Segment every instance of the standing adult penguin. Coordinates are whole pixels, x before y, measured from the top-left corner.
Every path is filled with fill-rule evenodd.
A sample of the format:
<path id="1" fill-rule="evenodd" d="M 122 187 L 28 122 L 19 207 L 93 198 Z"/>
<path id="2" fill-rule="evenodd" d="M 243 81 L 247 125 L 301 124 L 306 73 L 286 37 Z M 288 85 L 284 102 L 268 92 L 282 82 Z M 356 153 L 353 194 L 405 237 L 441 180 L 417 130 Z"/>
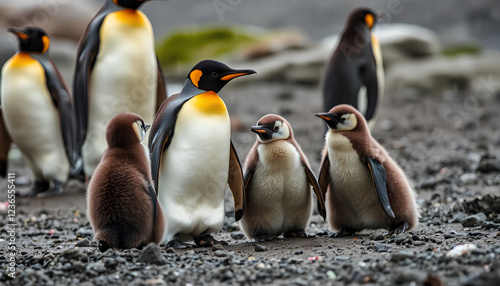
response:
<path id="1" fill-rule="evenodd" d="M 122 113 L 112 119 L 107 128 L 106 137 L 109 147 L 105 152 L 89 183 L 87 201 L 89 219 L 94 232 L 94 240 L 99 241 L 99 249 L 104 252 L 109 248 L 124 249 L 144 246 L 150 242 L 160 243 L 165 229 L 165 222 L 161 206 L 158 202 L 152 181 L 148 148 L 141 143 L 151 125 L 146 125 L 141 117 L 132 113 Z"/>
<path id="2" fill-rule="evenodd" d="M 106 148 L 105 131 L 108 124 L 115 115 L 122 112 L 133 112 L 141 116 L 147 122 L 152 122 L 156 111 L 161 103 L 166 97 L 164 82 L 154 47 L 154 35 L 150 21 L 138 8 L 149 0 L 107 0 L 96 16 L 92 19 L 80 41 L 77 57 L 73 88 L 78 127 L 77 138 L 78 148 L 82 154 L 84 172 L 86 176 L 91 176 Z"/>
<path id="3" fill-rule="evenodd" d="M 340 104 L 348 104 L 353 106 L 361 112 L 371 126 L 378 102 L 382 99 L 384 91 L 384 74 L 382 62 L 382 57 L 378 40 L 371 34 L 371 30 L 375 24 L 377 18 L 373 10 L 366 8 L 358 8 L 351 13 L 348 19 L 345 27 L 340 37 L 339 43 L 330 60 L 327 66 L 325 76 L 323 80 L 323 102 L 324 110 L 329 110 L 333 107 Z"/>
<path id="4" fill-rule="evenodd" d="M 314 175 L 309 166 L 308 161 L 294 137 L 292 127 L 283 117 L 269 113 L 258 121 L 257 125 L 250 129 L 257 134 L 257 139 L 246 159 L 245 168 L 245 214 L 240 222 L 243 231 L 249 239 L 264 240 L 283 233 L 286 237 L 307 237 L 305 231 L 312 213 L 311 186 L 316 195 L 318 211 L 325 219 L 326 214 L 323 195 Z"/>
<path id="5" fill-rule="evenodd" d="M 381 145 L 371 136 L 364 117 L 354 107 L 347 105 L 340 105 L 333 108 L 327 113 L 319 113 L 315 115 L 326 121 L 329 128 L 325 140 L 325 148 L 319 178 L 319 184 L 325 196 L 329 221 L 331 228 L 340 231 L 337 235 L 352 234 L 363 229 L 387 228 L 392 233 L 403 233 L 416 227 L 418 223 L 418 214 L 415 199 L 415 194 L 402 170 Z"/>
<path id="6" fill-rule="evenodd" d="M 8 155 L 12 141 L 12 140 L 6 128 L 2 113 L 1 102 L 1 97 L 0 99 L 0 177 L 6 177 L 7 175 L 8 163 Z"/>
<path id="7" fill-rule="evenodd" d="M 193 239 L 198 246 L 208 246 L 218 243 L 212 236 L 222 228 L 224 219 L 224 201 L 225 189 L 228 184 L 233 194 L 235 207 L 235 217 L 237 222 L 243 215 L 244 196 L 243 191 L 243 175 L 238 157 L 230 138 L 230 119 L 225 104 L 217 93 L 231 80 L 238 77 L 255 73 L 252 69 L 233 69 L 222 63 L 211 60 L 203 60 L 195 65 L 189 73 L 180 93 L 170 96 L 162 105 L 155 118 L 150 135 L 150 146 L 153 180 L 169 226 L 164 238 L 168 245 L 178 248 L 184 248 L 188 246 L 185 242 Z"/>
<path id="8" fill-rule="evenodd" d="M 7 61 L 2 70 L 1 108 L 5 126 L 13 141 L 24 155 L 33 173 L 35 181 L 34 186 L 27 192 L 22 195 L 32 196 L 49 190 L 51 182 L 53 194 L 61 193 L 63 184 L 67 181 L 70 171 L 77 167 L 78 156 L 75 147 L 75 121 L 71 97 L 65 84 L 56 67 L 47 53 L 50 42 L 49 37 L 43 29 L 35 26 L 28 26 L 23 28 L 9 28 L 8 31 L 16 35 L 19 41 L 19 52 Z"/>

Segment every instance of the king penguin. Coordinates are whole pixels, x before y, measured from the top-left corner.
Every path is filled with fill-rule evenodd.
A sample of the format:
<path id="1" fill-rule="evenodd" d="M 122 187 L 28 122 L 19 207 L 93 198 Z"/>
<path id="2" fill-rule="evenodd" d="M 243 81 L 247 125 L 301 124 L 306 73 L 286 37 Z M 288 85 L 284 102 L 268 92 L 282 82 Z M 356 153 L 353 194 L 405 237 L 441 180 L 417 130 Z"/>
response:
<path id="1" fill-rule="evenodd" d="M 110 122 L 107 128 L 106 137 L 109 148 L 105 152 L 102 158 L 89 182 L 87 197 L 87 203 L 89 219 L 94 232 L 94 240 L 99 241 L 99 249 L 104 252 L 109 248 L 122 249 L 142 247 L 151 242 L 159 244 L 163 236 L 165 225 L 164 216 L 153 186 L 148 148 L 141 143 L 150 125 L 145 124 L 141 117 L 132 113 L 123 113 L 114 117 Z"/>
<path id="2" fill-rule="evenodd" d="M 329 110 L 333 107 L 340 104 L 348 104 L 353 106 L 361 112 L 369 123 L 370 128 L 373 125 L 377 104 L 382 99 L 384 91 L 384 74 L 381 50 L 377 38 L 371 34 L 371 30 L 375 24 L 377 18 L 373 10 L 366 8 L 358 8 L 351 13 L 348 19 L 345 27 L 342 33 L 337 47 L 328 63 L 323 81 L 323 98 L 324 110 Z"/>
<path id="3" fill-rule="evenodd" d="M 245 75 L 254 74 L 255 70 L 243 69 L 233 69 L 222 63 L 211 60 L 203 60 L 195 65 L 189 73 L 180 93 L 170 96 L 162 105 L 155 118 L 150 135 L 150 146 L 153 180 L 169 226 L 164 238 L 168 245 L 177 248 L 184 248 L 190 245 L 184 242 L 194 239 L 197 246 L 208 246 L 218 243 L 212 236 L 222 228 L 225 215 L 224 206 L 225 189 L 228 183 L 234 198 L 236 222 L 243 216 L 244 195 L 243 190 L 243 176 L 238 156 L 230 138 L 230 119 L 224 102 L 217 94 L 230 80 Z"/>
<path id="4" fill-rule="evenodd" d="M 50 190 L 50 185 L 52 182 L 52 193 L 56 194 L 61 193 L 63 184 L 68 180 L 69 174 L 76 167 L 78 158 L 75 146 L 75 120 L 73 110 L 72 99 L 65 84 L 56 67 L 47 53 L 51 41 L 43 29 L 33 26 L 28 26 L 23 28 L 11 28 L 7 30 L 17 36 L 19 43 L 19 52 L 7 61 L 2 70 L 1 108 L 4 122 L 8 133 L 25 157 L 33 173 L 35 181 L 34 186 L 24 195 L 31 196 Z"/>
<path id="5" fill-rule="evenodd" d="M 315 115 L 326 121 L 329 128 L 325 140 L 325 146 L 319 178 L 319 184 L 325 196 L 329 223 L 332 229 L 340 231 L 335 235 L 350 235 L 363 229 L 387 228 L 391 233 L 403 233 L 416 227 L 418 223 L 418 215 L 414 192 L 411 187 L 409 182 L 402 170 L 386 151 L 371 135 L 363 115 L 350 105 L 338 105 L 326 113 L 319 113 Z"/>
<path id="6" fill-rule="evenodd" d="M 12 142 L 12 140 L 9 134 L 5 125 L 5 122 L 3 118 L 1 104 L 1 97 L 0 100 L 0 177 L 6 178 L 5 177 L 7 176 L 8 164 L 8 155 Z"/>
<path id="7" fill-rule="evenodd" d="M 126 112 L 132 112 L 138 114 L 147 122 L 152 122 L 156 111 L 161 103 L 166 97 L 165 86 L 155 50 L 153 29 L 149 20 L 138 8 L 149 0 L 106 0 L 105 4 L 89 24 L 79 43 L 73 88 L 78 127 L 77 138 L 78 149 L 82 154 L 84 175 L 91 176 L 106 148 L 105 131 L 108 124 L 113 117 L 119 113 Z"/>
<path id="8" fill-rule="evenodd" d="M 318 212 L 326 219 L 326 214 L 323 195 L 315 177 L 309 166 L 308 161 L 294 137 L 292 128 L 288 121 L 279 115 L 269 114 L 258 120 L 257 126 L 252 126 L 251 131 L 257 133 L 257 140 L 247 156 L 245 164 L 245 202 L 244 215 L 240 222 L 243 232 L 249 239 L 264 240 L 283 234 L 287 237 L 307 237 L 305 230 L 308 225 L 312 212 L 311 187 L 317 198 Z"/>

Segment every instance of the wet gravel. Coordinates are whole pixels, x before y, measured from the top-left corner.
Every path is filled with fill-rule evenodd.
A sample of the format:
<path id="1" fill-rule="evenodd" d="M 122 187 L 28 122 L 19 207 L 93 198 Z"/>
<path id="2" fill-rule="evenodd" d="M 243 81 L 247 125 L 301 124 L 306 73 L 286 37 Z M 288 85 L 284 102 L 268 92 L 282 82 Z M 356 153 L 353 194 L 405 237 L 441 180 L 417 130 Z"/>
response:
<path id="1" fill-rule="evenodd" d="M 255 242 L 246 239 L 232 216 L 232 202 L 228 195 L 225 226 L 217 238 L 227 241 L 229 245 L 183 250 L 176 250 L 151 244 L 141 249 L 111 250 L 101 253 L 92 239 L 93 234 L 85 212 L 84 193 L 80 190 L 67 190 L 61 197 L 38 199 L 18 199 L 15 219 L 16 223 L 15 279 L 9 278 L 11 253 L 8 247 L 10 228 L 6 211 L 0 211 L 0 285 L 228 285 L 479 285 L 500 285 L 500 136 L 498 130 L 498 114 L 499 100 L 495 97 L 480 101 L 474 110 L 468 112 L 461 125 L 443 115 L 452 106 L 462 103 L 462 98 L 424 98 L 416 103 L 396 96 L 385 100 L 373 135 L 384 145 L 414 183 L 421 215 L 419 227 L 412 232 L 388 236 L 385 230 L 367 230 L 353 236 L 341 237 L 329 237 L 333 233 L 317 214 L 313 215 L 308 230 L 310 238 L 285 238 L 281 236 L 271 241 Z M 269 95 L 269 87 L 256 85 L 228 89 L 225 99 L 232 117 L 240 120 L 245 127 L 242 131 L 233 133 L 233 140 L 242 160 L 255 139 L 245 129 L 266 113 L 269 106 L 281 106 L 271 112 L 288 111 L 287 117 L 294 128 L 297 140 L 308 156 L 313 170 L 318 170 L 321 141 L 310 138 L 321 138 L 322 124 L 311 115 L 320 110 L 320 101 L 307 99 L 317 88 L 298 86 L 293 90 L 293 98 L 285 100 Z M 21 160 L 14 163 L 21 177 L 27 176 Z"/>

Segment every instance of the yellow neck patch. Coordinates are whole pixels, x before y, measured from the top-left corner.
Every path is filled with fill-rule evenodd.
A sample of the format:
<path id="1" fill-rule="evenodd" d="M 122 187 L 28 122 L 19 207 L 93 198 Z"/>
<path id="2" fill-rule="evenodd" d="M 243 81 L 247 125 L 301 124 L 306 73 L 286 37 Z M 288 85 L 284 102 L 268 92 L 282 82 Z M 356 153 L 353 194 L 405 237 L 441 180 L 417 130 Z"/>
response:
<path id="1" fill-rule="evenodd" d="M 195 69 L 197 70 L 192 71 L 189 76 L 193 84 L 198 88 L 199 88 L 199 86 L 198 84 L 200 79 L 202 75 L 203 74 L 201 70 Z"/>
<path id="2" fill-rule="evenodd" d="M 48 36 L 44 35 L 42 38 L 43 48 L 42 53 L 44 53 L 48 50 L 50 43 L 50 38 L 49 40 Z"/>
<path id="3" fill-rule="evenodd" d="M 146 25 L 147 21 L 148 21 L 146 17 L 141 11 L 132 9 L 125 9 L 117 11 L 111 13 L 115 15 L 117 20 L 125 24 L 136 26 L 141 26 Z"/>
<path id="4" fill-rule="evenodd" d="M 30 53 L 22 52 L 18 52 L 12 57 L 9 63 L 9 66 L 14 67 L 20 67 L 32 64 L 37 61 L 28 54 Z"/>
<path id="5" fill-rule="evenodd" d="M 211 91 L 207 91 L 192 98 L 189 102 L 194 108 L 204 113 L 218 114 L 227 113 L 227 110 L 225 104 L 221 98 L 215 92 Z"/>

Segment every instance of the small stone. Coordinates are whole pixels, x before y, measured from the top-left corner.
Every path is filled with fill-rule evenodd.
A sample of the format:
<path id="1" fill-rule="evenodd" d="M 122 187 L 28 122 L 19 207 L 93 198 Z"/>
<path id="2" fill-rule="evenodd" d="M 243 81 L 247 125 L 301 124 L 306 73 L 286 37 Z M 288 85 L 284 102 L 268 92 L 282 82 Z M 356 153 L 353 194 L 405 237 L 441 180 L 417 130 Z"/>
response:
<path id="1" fill-rule="evenodd" d="M 402 261 L 406 259 L 412 259 L 415 255 L 416 254 L 412 251 L 406 250 L 402 250 L 392 253 L 391 257 L 391 261 L 397 262 Z"/>
<path id="2" fill-rule="evenodd" d="M 400 234 L 396 236 L 395 242 L 398 246 L 399 245 L 408 239 L 408 235 L 404 234 Z"/>
<path id="3" fill-rule="evenodd" d="M 423 241 L 414 241 L 413 246 L 421 246 L 425 245 L 425 242 Z"/>
<path id="4" fill-rule="evenodd" d="M 475 173 L 466 173 L 462 175 L 461 175 L 459 179 L 462 184 L 468 184 L 475 183 L 477 181 L 478 177 Z"/>
<path id="5" fill-rule="evenodd" d="M 468 216 L 464 213 L 462 212 L 458 212 L 454 214 L 452 218 L 449 222 L 452 223 L 460 223 Z"/>
<path id="6" fill-rule="evenodd" d="M 264 246 L 259 244 L 255 244 L 255 250 L 256 252 L 260 252 L 267 251 L 267 248 Z"/>
<path id="7" fill-rule="evenodd" d="M 243 233 L 239 232 L 235 232 L 231 233 L 231 238 L 238 240 L 243 239 L 245 238 L 243 237 L 245 237 Z"/>
<path id="8" fill-rule="evenodd" d="M 159 247 L 155 244 L 154 243 L 150 243 L 143 249 L 137 260 L 139 262 L 144 262 L 148 264 L 164 265 L 168 262 L 167 261 L 163 256 L 160 251 Z"/>
<path id="9" fill-rule="evenodd" d="M 446 255 L 448 257 L 458 257 L 470 252 L 474 251 L 478 249 L 476 245 L 472 244 L 459 244 L 449 251 Z"/>
<path id="10" fill-rule="evenodd" d="M 391 247 L 390 245 L 382 243 L 375 243 L 374 245 L 374 249 L 378 252 L 387 252 Z"/>
<path id="11" fill-rule="evenodd" d="M 221 244 L 216 244 L 212 246 L 212 251 L 221 250 L 225 249 L 224 248 Z"/>
<path id="12" fill-rule="evenodd" d="M 80 228 L 76 231 L 77 238 L 78 237 L 91 237 L 93 236 L 93 232 L 92 229 Z"/>
<path id="13" fill-rule="evenodd" d="M 336 256 L 334 259 L 334 261 L 349 261 L 350 259 L 349 257 L 345 256 Z"/>
<path id="14" fill-rule="evenodd" d="M 292 257 L 288 259 L 288 263 L 291 264 L 299 264 L 303 262 L 303 259 L 298 257 Z"/>
<path id="15" fill-rule="evenodd" d="M 218 250 L 214 251 L 214 256 L 219 257 L 225 257 L 229 255 L 227 251 L 223 250 Z"/>
<path id="16" fill-rule="evenodd" d="M 369 239 L 377 241 L 384 240 L 385 238 L 383 234 L 379 232 L 375 232 L 375 233 L 370 234 Z"/>
<path id="17" fill-rule="evenodd" d="M 445 239 L 450 239 L 455 237 L 455 235 L 451 233 L 446 233 L 444 236 Z"/>
<path id="18" fill-rule="evenodd" d="M 480 226 L 487 220 L 487 216 L 483 213 L 481 212 L 467 217 L 462 220 L 461 223 L 464 227 L 471 227 Z"/>
<path id="19" fill-rule="evenodd" d="M 88 247 L 92 244 L 90 244 L 90 240 L 87 238 L 85 238 L 80 240 L 75 244 L 79 247 Z"/>

